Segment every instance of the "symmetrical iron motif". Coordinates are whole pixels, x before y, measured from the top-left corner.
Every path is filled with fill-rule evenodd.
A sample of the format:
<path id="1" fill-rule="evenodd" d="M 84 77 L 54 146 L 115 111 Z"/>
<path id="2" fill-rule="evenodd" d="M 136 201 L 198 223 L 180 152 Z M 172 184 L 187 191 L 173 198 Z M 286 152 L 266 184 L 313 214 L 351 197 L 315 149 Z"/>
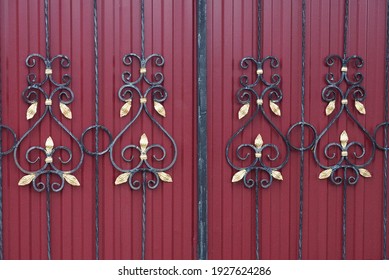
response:
<path id="1" fill-rule="evenodd" d="M 273 122 L 271 118 L 264 108 L 268 103 L 270 109 L 275 116 L 281 116 L 281 110 L 278 104 L 281 102 L 283 95 L 280 86 L 281 78 L 279 74 L 272 74 L 269 81 L 265 78 L 264 73 L 267 63 L 271 67 L 267 70 L 279 68 L 279 60 L 273 56 L 268 56 L 262 59 L 261 56 L 261 21 L 262 5 L 261 0 L 258 0 L 258 59 L 251 57 L 247 57 L 243 58 L 240 64 L 242 69 L 248 69 L 252 64 L 255 68 L 256 72 L 256 79 L 251 83 L 248 75 L 241 75 L 240 80 L 241 88 L 236 95 L 238 102 L 242 105 L 238 113 L 238 118 L 242 120 L 249 112 L 252 103 L 255 107 L 251 116 L 246 122 L 229 140 L 226 147 L 226 158 L 228 163 L 233 169 L 237 171 L 232 178 L 232 182 L 237 182 L 243 180 L 244 187 L 251 188 L 255 187 L 256 197 L 256 258 L 260 259 L 259 246 L 259 187 L 266 188 L 270 187 L 274 179 L 279 180 L 283 180 L 280 170 L 285 166 L 288 160 L 289 156 L 288 142 L 286 138 Z M 281 158 L 280 148 L 276 144 L 270 143 L 268 145 L 259 132 L 252 144 L 246 143 L 241 144 L 237 147 L 235 152 L 240 164 L 235 164 L 235 158 L 231 156 L 230 149 L 235 139 L 258 117 L 262 117 L 268 123 L 270 127 L 282 140 L 286 148 L 286 154 Z"/>
<path id="2" fill-rule="evenodd" d="M 145 55 L 145 36 L 144 25 L 145 19 L 144 4 L 144 0 L 141 0 L 141 56 L 134 53 L 127 54 L 123 58 L 124 65 L 129 66 L 133 65 L 134 60 L 138 60 L 140 67 L 138 76 L 128 71 L 124 71 L 122 75 L 123 86 L 119 89 L 118 94 L 119 99 L 124 103 L 120 111 L 120 117 L 125 117 L 129 114 L 134 102 L 139 102 L 139 107 L 134 116 L 115 138 L 110 146 L 109 152 L 111 161 L 115 169 L 122 173 L 116 178 L 115 185 L 119 185 L 124 183 L 128 183 L 131 189 L 136 190 L 142 189 L 142 259 L 145 259 L 146 225 L 146 189 L 156 189 L 161 181 L 168 182 L 172 182 L 172 176 L 165 172 L 172 168 L 177 158 L 177 147 L 173 138 L 154 117 L 147 104 L 152 102 L 155 111 L 162 117 L 166 117 L 166 112 L 163 103 L 168 98 L 168 93 L 163 85 L 164 77 L 162 73 L 158 72 L 148 75 L 147 73 L 152 71 L 153 67 L 162 67 L 164 64 L 164 58 L 159 54 L 152 54 L 147 57 Z M 119 141 L 123 136 L 141 116 L 143 112 L 154 125 L 159 128 L 169 141 L 173 154 L 170 160 L 166 164 L 164 161 L 167 155 L 165 147 L 160 144 L 153 144 L 149 145 L 149 139 L 144 132 L 140 137 L 139 145 L 133 144 L 129 144 L 120 150 L 121 160 L 125 162 L 127 167 L 123 167 L 114 156 L 115 147 L 120 145 Z"/>

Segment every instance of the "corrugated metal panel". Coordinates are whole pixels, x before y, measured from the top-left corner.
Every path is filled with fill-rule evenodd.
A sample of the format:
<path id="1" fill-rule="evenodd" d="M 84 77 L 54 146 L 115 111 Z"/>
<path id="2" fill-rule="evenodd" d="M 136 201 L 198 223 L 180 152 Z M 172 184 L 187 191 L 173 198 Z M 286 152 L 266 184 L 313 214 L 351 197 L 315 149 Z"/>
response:
<path id="1" fill-rule="evenodd" d="M 178 146 L 178 160 L 171 171 L 174 183 L 160 185 L 157 189 L 148 193 L 146 259 L 195 259 L 197 221 L 196 216 L 195 191 L 196 187 L 195 154 L 196 143 L 186 139 L 195 139 L 195 111 L 194 24 L 195 7 L 192 2 L 146 0 L 145 4 L 146 12 L 146 54 L 159 53 L 165 57 L 164 75 L 166 88 L 170 96 L 165 104 L 167 116 L 161 123 L 172 135 Z M 1 25 L 1 71 L 3 106 L 2 110 L 4 123 L 8 124 L 20 135 L 26 131 L 34 120 L 25 121 L 26 105 L 21 98 L 21 93 L 27 85 L 26 80 L 28 72 L 24 59 L 31 53 L 44 53 L 43 0 L 19 0 L 14 1 L 0 1 Z M 71 87 L 75 94 L 75 100 L 70 106 L 73 113 L 73 121 L 62 119 L 65 124 L 78 138 L 87 127 L 94 124 L 95 112 L 93 22 L 93 1 L 68 1 L 52 0 L 50 5 L 51 55 L 62 53 L 69 56 L 71 60 L 70 73 L 72 77 Z M 115 137 L 130 119 L 118 118 L 121 105 L 116 93 L 122 85 L 121 75 L 125 68 L 122 62 L 123 55 L 131 52 L 140 53 L 140 1 L 112 1 L 98 1 L 100 84 L 100 123 L 106 126 Z M 81 188 L 73 188 L 67 185 L 61 193 L 52 194 L 52 259 L 95 259 L 95 248 L 94 157 L 86 156 L 82 168 L 75 174 L 81 182 Z M 4 159 L 3 177 L 4 187 L 3 209 L 4 213 L 4 254 L 6 259 L 46 259 L 46 202 L 44 193 L 36 193 L 30 187 L 22 188 L 16 185 L 22 175 L 13 162 L 12 155 Z M 118 172 L 113 169 L 108 155 L 104 155 L 100 161 L 100 259 L 128 259 L 141 257 L 141 193 L 133 191 L 124 185 L 117 187 L 113 185 Z M 49 134 L 57 144 L 71 145 L 72 149 L 78 149 L 54 122 L 45 122 L 29 136 L 25 146 L 42 145 Z M 138 142 L 143 131 L 148 132 L 149 140 L 168 145 L 159 130 L 144 119 L 127 134 L 123 146 L 130 141 Z M 102 146 L 107 145 L 107 139 L 103 139 Z"/>
<path id="2" fill-rule="evenodd" d="M 234 172 L 225 159 L 225 149 L 227 141 L 246 121 L 237 119 L 240 104 L 236 101 L 235 94 L 240 88 L 239 77 L 245 73 L 240 67 L 240 60 L 246 56 L 256 56 L 256 23 L 257 19 L 256 1 L 209 0 L 209 71 L 209 157 L 209 258 L 214 259 L 255 259 L 255 191 L 244 188 L 242 183 L 231 184 L 231 178 Z M 282 78 L 281 86 L 284 96 L 281 106 L 283 116 L 271 118 L 285 135 L 290 126 L 301 119 L 301 1 L 263 0 L 263 56 L 273 55 L 280 59 L 281 67 L 277 70 Z M 358 54 L 366 61 L 362 71 L 365 77 L 363 84 L 367 91 L 366 109 L 367 115 L 357 117 L 371 134 L 376 126 L 384 120 L 385 12 L 385 1 L 374 0 L 350 1 L 349 55 Z M 323 59 L 330 54 L 342 54 L 344 1 L 307 1 L 306 98 L 306 120 L 315 126 L 320 133 L 330 119 L 324 115 L 325 104 L 321 99 L 321 92 L 325 85 L 324 77 L 328 70 Z M 303 248 L 303 259 L 340 259 L 342 250 L 342 188 L 317 179 L 321 170 L 314 161 L 312 154 L 308 151 L 305 155 Z M 270 189 L 260 189 L 260 245 L 261 257 L 265 259 L 297 259 L 298 250 L 299 180 L 299 152 L 292 152 L 289 162 L 282 171 L 284 181 L 273 183 Z M 373 178 L 361 179 L 357 186 L 348 188 L 347 223 L 347 259 L 382 259 L 383 195 L 383 152 L 377 152 L 375 159 L 368 169 L 372 171 Z M 242 143 L 252 142 L 259 132 L 267 143 L 274 143 L 282 147 L 281 140 L 263 119 L 257 118 L 238 139 Z M 351 139 L 368 143 L 351 119 L 343 116 L 322 141 L 338 142 L 340 131 L 346 129 Z M 295 141 L 299 141 L 299 136 L 294 136 Z M 282 148 L 281 155 L 286 151 Z"/>

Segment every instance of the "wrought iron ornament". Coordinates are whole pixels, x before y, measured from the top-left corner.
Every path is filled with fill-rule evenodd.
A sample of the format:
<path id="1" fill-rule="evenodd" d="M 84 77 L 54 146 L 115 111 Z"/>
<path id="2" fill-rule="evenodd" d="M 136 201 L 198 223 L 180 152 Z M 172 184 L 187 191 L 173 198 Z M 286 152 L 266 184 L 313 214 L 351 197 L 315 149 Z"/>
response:
<path id="1" fill-rule="evenodd" d="M 13 151 L 15 164 L 25 174 L 18 182 L 19 186 L 26 186 L 32 184 L 34 190 L 38 192 L 46 191 L 47 221 L 47 249 L 48 259 L 51 259 L 50 200 L 50 192 L 59 192 L 64 188 L 65 182 L 73 186 L 79 186 L 80 184 L 74 174 L 80 167 L 83 161 L 84 154 L 82 145 L 72 132 L 67 129 L 53 109 L 53 106 L 58 106 L 63 116 L 68 119 L 72 119 L 72 113 L 69 105 L 74 101 L 74 94 L 70 87 L 71 78 L 69 74 L 64 74 L 58 81 L 55 77 L 54 72 L 60 72 L 55 65 L 57 64 L 63 69 L 69 68 L 70 64 L 70 59 L 66 56 L 61 54 L 53 57 L 50 56 L 49 10 L 49 0 L 44 0 L 44 7 L 45 31 L 46 56 L 35 54 L 29 55 L 26 60 L 26 66 L 32 70 L 35 68 L 40 60 L 45 65 L 44 78 L 43 76 L 33 72 L 27 75 L 27 81 L 28 85 L 22 94 L 23 99 L 28 105 L 26 116 L 27 120 L 35 121 L 16 143 Z M 74 142 L 80 151 L 80 156 L 76 163 L 72 162 L 73 156 L 73 151 L 68 147 L 59 145 L 55 145 L 55 140 L 48 136 L 44 146 L 33 146 L 28 149 L 25 154 L 26 163 L 30 166 L 39 166 L 34 170 L 29 170 L 23 167 L 18 156 L 21 145 L 26 138 L 30 136 L 33 130 L 41 124 L 45 117 L 50 117 Z M 43 113 L 38 117 L 38 108 L 42 103 Z M 73 166 L 66 169 L 62 166 Z"/>
<path id="2" fill-rule="evenodd" d="M 132 190 L 142 190 L 142 259 L 145 259 L 146 233 L 146 189 L 156 189 L 159 185 L 160 181 L 167 182 L 172 182 L 172 176 L 166 172 L 171 169 L 175 162 L 177 157 L 177 147 L 173 138 L 157 120 L 149 109 L 147 103 L 152 102 L 155 111 L 162 117 L 166 117 L 166 112 L 163 105 L 169 94 L 163 85 L 164 77 L 163 72 L 158 72 L 151 74 L 147 74 L 155 67 L 163 67 L 164 63 L 164 58 L 159 54 L 152 54 L 146 57 L 145 54 L 145 21 L 144 0 L 141 0 L 141 56 L 134 53 L 127 54 L 123 58 L 124 65 L 131 66 L 136 59 L 139 63 L 140 67 L 138 74 L 124 71 L 122 75 L 122 80 L 124 84 L 118 91 L 118 97 L 123 103 L 119 115 L 122 117 L 129 117 L 130 111 L 134 102 L 139 102 L 139 107 L 127 124 L 114 139 L 109 149 L 111 161 L 115 169 L 120 172 L 115 181 L 116 186 L 127 182 Z M 121 160 L 131 165 L 130 168 L 122 167 L 114 157 L 114 151 L 115 147 L 120 145 L 119 141 L 123 136 L 142 115 L 143 113 L 155 126 L 159 128 L 169 141 L 173 154 L 171 160 L 165 164 L 164 161 L 167 155 L 165 147 L 150 140 L 144 132 L 139 138 L 139 144 L 129 144 L 120 150 Z M 162 167 L 156 167 L 156 163 L 162 164 Z M 131 153 L 130 157 L 125 155 Z"/>
<path id="3" fill-rule="evenodd" d="M 226 147 L 226 158 L 228 163 L 236 172 L 232 178 L 232 182 L 237 182 L 242 181 L 245 187 L 250 188 L 255 188 L 256 235 L 256 258 L 260 259 L 259 238 L 259 187 L 266 188 L 270 187 L 274 180 L 284 180 L 280 170 L 287 164 L 289 156 L 288 142 L 286 138 L 273 122 L 263 106 L 269 106 L 272 113 L 276 116 L 281 116 L 281 110 L 279 106 L 283 96 L 280 86 L 281 78 L 279 74 L 272 74 L 269 81 L 264 76 L 264 72 L 267 67 L 275 69 L 279 67 L 279 60 L 273 56 L 268 56 L 261 59 L 261 21 L 262 5 L 261 0 L 258 0 L 258 28 L 257 32 L 258 44 L 258 58 L 250 57 L 243 58 L 240 64 L 242 69 L 248 69 L 250 65 L 255 67 L 256 73 L 256 79 L 250 83 L 250 78 L 246 75 L 242 75 L 240 78 L 241 87 L 237 93 L 237 100 L 242 105 L 238 113 L 239 120 L 247 116 L 250 111 L 250 107 L 253 106 L 253 112 L 249 118 L 244 124 L 229 140 Z M 230 150 L 231 146 L 236 138 L 255 120 L 257 116 L 263 118 L 269 125 L 270 129 L 276 133 L 282 140 L 286 147 L 286 153 L 281 160 L 280 149 L 276 144 L 270 143 L 266 143 L 266 139 L 263 139 L 259 131 L 255 138 L 247 143 L 240 144 L 235 151 L 235 158 L 231 155 Z M 280 163 L 274 164 L 275 160 L 280 160 Z M 238 159 L 239 164 L 235 163 Z"/>

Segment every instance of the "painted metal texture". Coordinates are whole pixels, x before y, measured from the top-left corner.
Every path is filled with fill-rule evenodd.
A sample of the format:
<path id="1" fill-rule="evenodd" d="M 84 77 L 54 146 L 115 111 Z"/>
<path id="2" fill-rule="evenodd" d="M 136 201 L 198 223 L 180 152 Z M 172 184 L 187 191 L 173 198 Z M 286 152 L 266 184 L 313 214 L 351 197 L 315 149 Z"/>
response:
<path id="1" fill-rule="evenodd" d="M 334 259 L 387 259 L 388 114 L 389 46 L 389 0 L 200 0 L 186 1 L 164 0 L 0 0 L 0 201 L 0 259 Z M 47 117 L 34 127 L 37 117 L 47 113 L 47 105 L 33 106 L 21 96 L 33 77 L 25 59 L 32 53 L 45 54 L 49 40 L 51 55 L 62 54 L 70 58 L 70 67 L 52 66 L 53 77 L 59 79 L 65 74 L 71 75 L 72 102 L 68 104 L 72 113 L 72 120 L 62 116 L 58 103 L 52 107 L 59 121 Z M 31 170 L 39 154 L 42 161 L 51 164 L 51 135 L 55 146 L 68 147 L 75 159 L 83 158 L 81 166 L 70 162 L 69 167 L 81 186 L 66 186 L 59 192 L 38 192 L 30 185 L 18 186 L 19 179 L 29 173 L 19 170 Z M 167 172 L 159 184 L 156 189 L 144 191 L 154 184 L 145 177 L 148 170 L 113 165 L 114 159 L 127 163 L 132 161 L 126 145 L 139 150 L 141 163 L 152 158 L 145 153 L 155 144 L 157 149 L 166 148 L 166 155 L 176 164 L 149 170 Z M 159 96 L 145 100 L 143 93 L 155 85 L 147 77 L 159 71 L 163 73 L 163 85 Z M 343 65 L 326 57 L 344 54 L 343 59 L 356 55 L 364 60 L 362 64 Z M 164 61 L 163 69 L 157 63 L 144 68 L 145 59 L 151 54 L 162 54 Z M 343 93 L 355 86 L 359 87 L 354 96 L 363 106 L 346 101 Z M 142 191 L 136 191 L 138 185 L 129 174 L 134 170 L 142 172 Z M 45 1 L 49 3 L 50 39 L 45 33 Z M 243 162 L 247 157 L 264 165 L 260 169 L 249 165 L 250 177 Z M 245 91 L 253 89 L 262 98 L 252 99 L 249 108 Z M 330 73 L 351 78 L 354 82 L 336 83 Z M 347 156 L 365 153 L 367 160 L 349 162 Z M 331 173 L 339 167 L 344 170 L 343 182 Z M 45 64 L 38 63 L 34 68 L 38 73 L 45 73 Z M 341 166 L 331 158 L 339 154 L 346 164 Z M 128 54 L 141 54 L 140 61 L 128 59 Z M 132 84 L 129 73 L 143 80 Z M 56 85 L 46 84 L 47 92 L 56 91 Z M 41 147 L 46 156 L 28 147 Z M 66 162 L 68 153 L 64 149 L 62 161 Z M 30 120 L 26 120 L 26 112 L 30 106 Z M 65 126 L 74 137 L 68 135 L 61 125 Z M 127 87 L 135 91 L 121 93 Z M 163 151 L 155 157 L 164 158 Z M 140 11 L 144 2 L 144 17 Z M 78 139 L 83 143 L 81 152 Z M 268 180 L 261 181 L 264 173 Z"/>
<path id="2" fill-rule="evenodd" d="M 11 157 L 2 156 L 3 224 L 3 259 L 46 259 L 48 250 L 52 259 L 174 259 L 196 259 L 197 222 L 196 185 L 196 141 L 189 145 L 183 145 L 188 139 L 196 139 L 196 121 L 192 118 L 196 113 L 196 91 L 194 57 L 196 44 L 193 36 L 195 11 L 195 6 L 192 2 L 168 1 L 145 1 L 145 50 L 142 49 L 141 28 L 141 1 L 96 1 L 96 7 L 94 1 L 63 1 L 49 0 L 50 47 L 53 54 L 64 53 L 70 58 L 70 66 L 64 71 L 53 68 L 53 74 L 71 73 L 74 99 L 71 105 L 72 121 L 62 117 L 58 118 L 78 139 L 82 137 L 85 155 L 81 168 L 73 171 L 80 183 L 79 187 L 65 187 L 60 193 L 51 193 L 50 202 L 51 217 L 50 237 L 51 249 L 47 248 L 46 198 L 28 186 L 18 187 L 18 181 L 23 175 L 16 167 Z M 1 24 L 0 41 L 1 65 L 2 123 L 11 126 L 19 137 L 32 126 L 31 120 L 26 120 L 26 105 L 22 99 L 22 93 L 26 85 L 26 77 L 30 72 L 24 60 L 30 53 L 45 53 L 44 1 L 0 1 Z M 121 174 L 112 165 L 110 156 L 104 155 L 97 157 L 88 151 L 96 151 L 95 125 L 104 126 L 114 137 L 125 134 L 125 139 L 115 141 L 116 146 L 124 147 L 130 143 L 139 143 L 142 133 L 147 133 L 149 144 L 145 149 L 151 149 L 157 144 L 166 149 L 166 156 L 174 160 L 177 154 L 177 163 L 168 171 L 174 181 L 168 184 L 161 181 L 158 188 L 144 195 L 131 189 L 129 185 L 115 186 L 115 179 Z M 162 53 L 165 61 L 163 68 L 164 89 L 169 92 L 169 97 L 163 104 L 167 117 L 163 118 L 152 107 L 153 103 L 150 98 L 150 118 L 137 117 L 136 110 L 141 107 L 133 103 L 133 108 L 124 119 L 119 116 L 123 103 L 118 97 L 118 93 L 123 84 L 122 75 L 124 71 L 139 72 L 140 65 L 123 65 L 124 54 L 141 52 L 147 54 Z M 15 156 L 21 158 L 28 147 L 41 146 L 49 134 L 59 144 L 69 147 L 73 152 L 73 157 L 81 157 L 76 144 L 52 120 L 43 120 L 38 128 L 33 129 Z M 110 143 L 109 135 L 101 128 L 98 133 L 98 151 L 105 151 Z M 3 130 L 2 144 L 4 148 L 12 146 L 12 137 Z M 164 132 L 161 127 L 165 128 L 176 142 L 178 151 Z M 129 132 L 123 132 L 130 120 L 136 118 Z M 142 231 L 144 213 L 148 221 L 143 238 Z M 44 72 L 44 65 L 37 64 L 37 72 Z M 150 75 L 159 68 L 149 65 Z M 147 196 L 147 211 L 141 209 Z M 157 119 L 161 126 L 153 125 L 152 118 Z M 112 151 L 112 157 L 120 156 L 117 151 Z M 159 174 L 166 180 L 171 180 L 164 174 Z M 163 154 L 157 153 L 156 158 L 162 158 Z M 139 85 L 140 89 L 146 91 L 146 87 Z M 43 113 L 38 106 L 38 114 Z"/>

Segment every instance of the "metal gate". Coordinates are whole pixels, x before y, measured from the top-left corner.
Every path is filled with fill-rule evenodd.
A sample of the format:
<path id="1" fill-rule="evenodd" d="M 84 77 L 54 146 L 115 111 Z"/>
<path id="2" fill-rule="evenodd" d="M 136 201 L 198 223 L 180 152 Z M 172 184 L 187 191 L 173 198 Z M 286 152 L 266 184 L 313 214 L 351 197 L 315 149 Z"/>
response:
<path id="1" fill-rule="evenodd" d="M 0 259 L 7 259 L 308 259 L 387 259 L 388 112 L 389 108 L 388 87 L 389 64 L 388 23 L 389 0 L 312 1 L 263 0 L 133 1 L 71 0 L 0 0 L 0 123 Z"/>

